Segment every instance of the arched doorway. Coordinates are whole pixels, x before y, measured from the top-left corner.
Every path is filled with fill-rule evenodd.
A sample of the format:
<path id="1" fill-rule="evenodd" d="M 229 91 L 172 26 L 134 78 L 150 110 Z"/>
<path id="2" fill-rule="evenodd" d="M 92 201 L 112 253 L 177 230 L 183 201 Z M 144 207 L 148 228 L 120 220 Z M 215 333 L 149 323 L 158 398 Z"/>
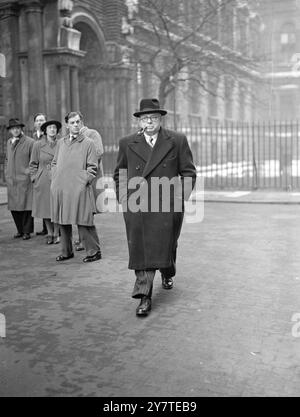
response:
<path id="1" fill-rule="evenodd" d="M 105 86 L 101 76 L 100 64 L 104 62 L 103 48 L 99 41 L 98 36 L 88 23 L 80 21 L 74 24 L 74 28 L 81 32 L 80 50 L 87 52 L 79 69 L 79 93 L 80 109 L 84 116 L 86 124 L 87 125 L 92 128 L 96 128 L 103 123 L 104 113 L 104 108 Z"/>

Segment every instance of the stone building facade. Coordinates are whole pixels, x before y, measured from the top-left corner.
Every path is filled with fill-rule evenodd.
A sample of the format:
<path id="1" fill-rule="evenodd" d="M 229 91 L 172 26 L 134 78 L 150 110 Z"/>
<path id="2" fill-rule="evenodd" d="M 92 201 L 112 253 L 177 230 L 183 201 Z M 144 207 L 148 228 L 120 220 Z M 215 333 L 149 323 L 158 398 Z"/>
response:
<path id="1" fill-rule="evenodd" d="M 145 36 L 145 26 L 142 18 L 138 18 L 140 13 L 138 0 L 0 0 L 0 52 L 6 55 L 7 77 L 0 79 L 0 124 L 6 123 L 10 117 L 18 117 L 31 126 L 33 115 L 38 112 L 44 112 L 50 117 L 62 119 L 70 109 L 80 109 L 85 116 L 87 124 L 92 127 L 98 127 L 105 124 L 125 125 L 131 123 L 132 114 L 142 96 L 157 95 L 157 86 L 154 75 L 148 74 L 145 79 L 137 62 L 133 63 L 130 58 L 137 53 L 141 43 L 138 36 Z M 181 124 L 198 123 L 205 123 L 211 120 L 251 120 L 255 115 L 253 83 L 234 77 L 230 79 L 221 76 L 215 83 L 207 79 L 214 90 L 214 96 L 198 89 L 191 83 L 186 85 L 183 89 L 179 88 L 168 97 L 166 105 L 171 114 L 180 113 Z M 232 18 L 228 24 L 231 32 L 226 41 L 231 49 L 253 54 L 257 45 L 257 34 L 260 23 L 257 15 L 251 11 L 246 2 L 236 0 L 233 5 Z M 185 14 L 188 2 L 179 2 Z M 223 33 L 219 33 L 219 42 L 222 42 Z"/>
<path id="2" fill-rule="evenodd" d="M 212 0 L 210 4 L 216 4 L 217 11 L 213 18 L 206 18 L 211 22 L 207 29 L 202 29 L 203 33 L 212 39 L 210 46 L 214 52 L 222 54 L 222 49 L 227 49 L 227 55 L 230 50 L 236 56 L 240 54 L 251 59 L 258 64 L 252 75 L 237 71 L 230 74 L 220 71 L 219 75 L 203 72 L 203 76 L 207 88 L 203 88 L 195 82 L 188 80 L 184 83 L 179 83 L 166 100 L 166 106 L 171 116 L 175 113 L 178 124 L 195 126 L 220 121 L 249 121 L 254 119 L 259 111 L 256 105 L 256 82 L 259 78 L 258 50 L 260 49 L 260 40 L 261 20 L 257 11 L 257 1 L 228 0 L 223 2 L 228 5 L 225 10 L 217 6 L 222 2 L 219 0 Z M 154 47 L 151 41 L 153 30 L 145 22 L 149 16 L 149 10 L 143 10 L 142 6 L 144 2 L 140 1 L 138 15 L 132 22 L 134 32 L 127 37 L 128 42 L 133 49 L 136 57 L 141 57 Z M 181 23 L 187 26 L 191 24 L 190 19 L 201 19 L 201 13 L 197 11 L 202 4 L 206 4 L 206 0 L 191 0 L 187 1 L 169 0 L 172 15 L 176 15 L 175 20 L 179 17 Z M 135 71 L 137 75 L 136 84 L 136 99 L 142 95 L 157 95 L 158 87 L 157 79 L 144 75 L 150 72 L 143 68 L 143 64 L 136 59 L 138 63 Z M 196 35 L 191 43 L 187 42 L 185 46 L 192 54 L 194 53 L 192 43 L 198 44 Z M 193 15 L 192 4 L 195 3 L 196 14 Z M 178 26 L 178 32 L 182 31 L 182 27 Z"/>
<path id="3" fill-rule="evenodd" d="M 266 120 L 287 121 L 299 118 L 300 112 L 300 0 L 265 0 L 260 2 L 259 12 L 263 21 L 262 52 L 265 58 L 262 66 L 263 74 L 264 72 L 261 98 L 262 106 L 260 114 L 261 119 Z"/>
<path id="4" fill-rule="evenodd" d="M 84 1 L 60 0 L 21 0 L 17 1 L 0 1 L 0 30 L 1 34 L 0 51 L 6 55 L 7 77 L 1 80 L 1 122 L 6 121 L 9 117 L 18 116 L 27 123 L 31 123 L 33 115 L 37 112 L 43 112 L 52 117 L 62 119 L 70 109 L 80 109 L 86 116 L 87 124 L 94 125 L 112 122 L 123 123 L 127 120 L 129 112 L 129 84 L 130 76 L 128 68 L 123 62 L 122 50 L 121 15 L 124 11 L 124 3 L 118 0 L 88 0 Z"/>

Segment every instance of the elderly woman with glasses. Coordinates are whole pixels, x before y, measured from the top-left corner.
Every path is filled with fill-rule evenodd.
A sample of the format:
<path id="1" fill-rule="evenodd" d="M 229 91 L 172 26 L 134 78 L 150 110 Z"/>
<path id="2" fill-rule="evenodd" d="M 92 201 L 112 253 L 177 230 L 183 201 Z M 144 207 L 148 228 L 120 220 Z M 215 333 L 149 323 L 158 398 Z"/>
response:
<path id="1" fill-rule="evenodd" d="M 33 184 L 33 204 L 32 213 L 33 217 L 41 218 L 45 221 L 48 233 L 46 243 L 48 244 L 59 243 L 59 226 L 55 223 L 51 222 L 50 205 L 51 165 L 55 152 L 57 144 L 57 135 L 62 126 L 60 122 L 55 120 L 49 120 L 42 125 L 41 128 L 43 135 L 41 139 L 34 143 L 33 149 L 30 162 L 30 173 Z"/>

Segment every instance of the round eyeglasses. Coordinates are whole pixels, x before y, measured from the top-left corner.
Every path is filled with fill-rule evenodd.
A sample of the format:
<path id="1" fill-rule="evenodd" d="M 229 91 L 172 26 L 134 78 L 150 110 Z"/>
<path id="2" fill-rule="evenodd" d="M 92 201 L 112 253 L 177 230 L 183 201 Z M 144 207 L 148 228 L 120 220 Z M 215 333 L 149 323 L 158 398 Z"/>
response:
<path id="1" fill-rule="evenodd" d="M 143 122 L 145 122 L 149 120 L 153 122 L 157 122 L 160 118 L 160 116 L 158 115 L 154 115 L 150 116 L 146 116 L 140 117 L 140 120 Z"/>

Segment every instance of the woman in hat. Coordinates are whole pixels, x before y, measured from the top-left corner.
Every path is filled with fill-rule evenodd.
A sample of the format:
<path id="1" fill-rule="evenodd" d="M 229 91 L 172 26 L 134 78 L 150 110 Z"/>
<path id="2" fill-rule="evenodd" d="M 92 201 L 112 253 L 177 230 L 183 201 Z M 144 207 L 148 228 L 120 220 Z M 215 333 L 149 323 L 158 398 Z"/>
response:
<path id="1" fill-rule="evenodd" d="M 59 243 L 59 228 L 57 224 L 51 222 L 50 207 L 51 164 L 55 153 L 57 142 L 57 135 L 62 126 L 60 122 L 55 120 L 49 120 L 42 125 L 41 129 L 44 134 L 40 140 L 34 143 L 30 164 L 30 173 L 33 184 L 33 202 L 32 213 L 33 217 L 42 218 L 46 224 L 48 234 L 46 243 L 48 244 Z"/>

